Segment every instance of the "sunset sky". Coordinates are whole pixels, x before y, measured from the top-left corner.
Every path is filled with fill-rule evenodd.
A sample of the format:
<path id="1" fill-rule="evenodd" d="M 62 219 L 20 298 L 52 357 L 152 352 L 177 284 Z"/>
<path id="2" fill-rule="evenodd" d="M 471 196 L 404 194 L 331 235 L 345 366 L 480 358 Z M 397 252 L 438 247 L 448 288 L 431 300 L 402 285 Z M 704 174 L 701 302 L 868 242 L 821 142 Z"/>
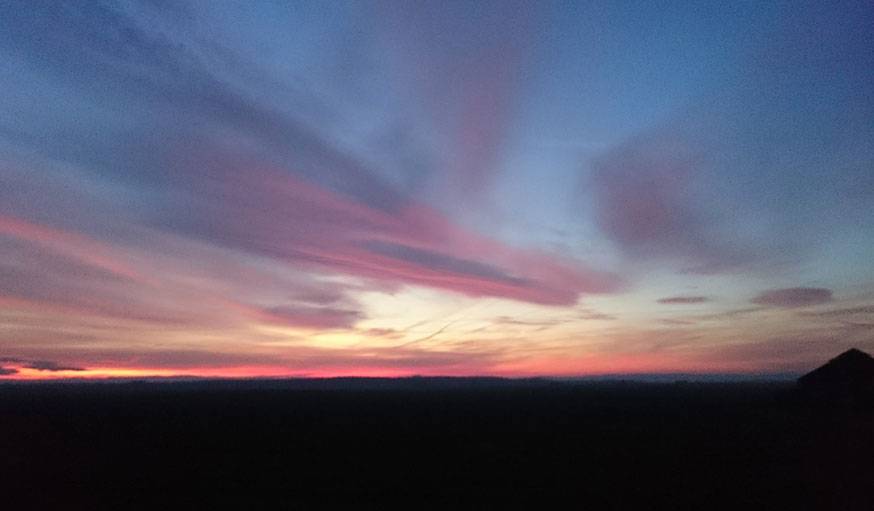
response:
<path id="1" fill-rule="evenodd" d="M 0 378 L 199 376 L 593 375 L 657 373 L 780 373 L 807 371 L 847 348 L 874 349 L 874 2 L 325 2 L 66 2 L 25 0 L 0 2 Z"/>

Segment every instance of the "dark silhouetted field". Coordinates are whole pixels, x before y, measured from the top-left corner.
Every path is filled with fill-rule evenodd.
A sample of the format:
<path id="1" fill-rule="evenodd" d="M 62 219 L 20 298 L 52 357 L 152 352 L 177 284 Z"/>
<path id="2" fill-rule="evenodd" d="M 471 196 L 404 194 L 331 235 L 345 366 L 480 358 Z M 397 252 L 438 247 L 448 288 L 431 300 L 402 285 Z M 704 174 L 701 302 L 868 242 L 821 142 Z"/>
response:
<path id="1" fill-rule="evenodd" d="M 178 503 L 171 490 L 183 489 L 188 499 L 245 497 L 247 503 L 277 500 L 285 504 L 342 496 L 356 498 L 360 508 L 394 494 L 418 503 L 428 501 L 467 503 L 496 497 L 570 494 L 581 508 L 678 506 L 751 508 L 770 506 L 835 509 L 869 508 L 874 490 L 874 420 L 863 412 L 805 405 L 790 398 L 791 383 L 598 383 L 453 379 L 341 380 L 230 382 L 226 381 L 69 384 L 0 384 L 0 487 L 6 496 L 53 510 L 91 500 L 134 503 L 165 499 Z"/>

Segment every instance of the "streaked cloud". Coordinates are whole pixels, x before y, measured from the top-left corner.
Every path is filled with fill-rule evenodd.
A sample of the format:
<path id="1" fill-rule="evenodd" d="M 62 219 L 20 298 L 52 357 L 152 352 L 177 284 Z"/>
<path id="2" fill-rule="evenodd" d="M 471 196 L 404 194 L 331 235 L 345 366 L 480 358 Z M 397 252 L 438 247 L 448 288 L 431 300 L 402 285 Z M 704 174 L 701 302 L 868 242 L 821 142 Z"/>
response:
<path id="1" fill-rule="evenodd" d="M 12 364 L 16 365 L 20 368 L 32 369 L 38 371 L 54 372 L 85 371 L 85 368 L 61 364 L 55 361 L 47 360 L 31 360 L 14 357 L 0 357 L 0 362 L 8 364 Z M 18 373 L 20 369 L 12 368 L 7 368 L 5 374 L 9 375 Z"/>
<path id="2" fill-rule="evenodd" d="M 710 298 L 703 296 L 672 296 L 658 299 L 657 302 L 663 304 L 699 304 L 709 302 Z"/>
<path id="3" fill-rule="evenodd" d="M 706 6 L 503 2 L 395 3 L 253 3 L 56 2 L 11 0 L 0 5 L 0 263 L 0 372 L 13 378 L 197 375 L 601 374 L 606 371 L 761 370 L 770 366 L 800 368 L 846 343 L 869 346 L 872 290 L 874 119 L 871 2 L 849 1 L 834 9 L 772 3 Z"/>
<path id="4" fill-rule="evenodd" d="M 802 307 L 827 303 L 832 300 L 832 290 L 821 288 L 795 287 L 797 288 L 792 288 L 772 289 L 761 293 L 751 300 L 754 304 L 779 307 Z"/>
<path id="5" fill-rule="evenodd" d="M 802 312 L 803 315 L 824 318 L 840 318 L 863 317 L 870 317 L 874 316 L 874 306 L 855 306 L 853 307 L 848 307 L 825 310 L 817 311 L 806 311 Z"/>

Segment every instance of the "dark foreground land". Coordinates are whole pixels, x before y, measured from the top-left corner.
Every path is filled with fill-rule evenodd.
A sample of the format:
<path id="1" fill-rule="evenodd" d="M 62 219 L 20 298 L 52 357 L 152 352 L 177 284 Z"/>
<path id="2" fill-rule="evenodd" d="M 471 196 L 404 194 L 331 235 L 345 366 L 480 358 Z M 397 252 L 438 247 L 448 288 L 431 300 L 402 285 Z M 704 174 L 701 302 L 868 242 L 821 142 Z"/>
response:
<path id="1" fill-rule="evenodd" d="M 534 496 L 535 508 L 553 508 L 542 498 L 573 497 L 561 508 L 719 508 L 874 509 L 874 420 L 867 412 L 806 405 L 791 399 L 791 383 L 567 383 L 536 381 L 413 379 L 409 380 L 365 380 L 60 384 L 0 384 L 0 493 L 6 503 L 18 501 L 43 509 L 73 509 L 89 500 L 132 504 L 162 501 L 169 505 L 221 500 L 227 503 L 242 495 L 248 504 L 273 501 L 285 504 L 352 496 L 365 509 L 389 494 L 415 504 L 427 501 L 456 505 Z"/>

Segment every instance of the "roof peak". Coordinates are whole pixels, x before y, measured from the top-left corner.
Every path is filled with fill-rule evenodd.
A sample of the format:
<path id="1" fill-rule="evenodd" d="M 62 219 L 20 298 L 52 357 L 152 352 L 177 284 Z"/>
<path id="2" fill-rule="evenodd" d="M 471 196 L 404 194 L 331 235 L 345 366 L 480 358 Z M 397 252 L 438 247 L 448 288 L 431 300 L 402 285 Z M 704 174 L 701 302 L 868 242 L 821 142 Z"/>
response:
<path id="1" fill-rule="evenodd" d="M 871 355 L 859 349 L 855 348 L 850 348 L 842 353 L 835 358 L 838 359 L 842 359 L 852 357 L 856 358 L 860 357 L 868 358 L 872 358 Z"/>
<path id="2" fill-rule="evenodd" d="M 874 357 L 856 348 L 852 348 L 846 351 L 798 379 L 799 383 L 806 386 L 810 385 L 823 386 L 837 386 L 861 384 L 870 385 L 865 382 L 874 382 Z"/>

